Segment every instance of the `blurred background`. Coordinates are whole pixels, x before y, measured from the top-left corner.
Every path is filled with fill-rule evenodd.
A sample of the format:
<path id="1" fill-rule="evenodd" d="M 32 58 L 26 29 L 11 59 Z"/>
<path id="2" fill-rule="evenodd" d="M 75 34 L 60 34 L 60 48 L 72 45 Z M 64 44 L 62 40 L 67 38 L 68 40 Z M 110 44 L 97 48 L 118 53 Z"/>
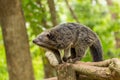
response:
<path id="1" fill-rule="evenodd" d="M 89 27 L 95 32 L 97 33 L 101 40 L 102 45 L 103 47 L 104 55 L 104 59 L 107 59 L 115 57 L 120 58 L 120 0 L 22 0 L 22 10 L 23 10 L 26 22 L 27 34 L 28 32 L 29 39 L 30 49 L 32 60 L 34 71 L 35 79 L 37 80 L 41 80 L 45 77 L 51 77 L 56 75 L 54 70 L 49 64 L 44 55 L 45 52 L 44 49 L 43 49 L 32 43 L 32 40 L 40 33 L 45 30 L 55 26 L 56 25 L 61 23 L 70 22 L 77 22 L 85 25 Z M 0 80 L 8 80 L 8 72 L 7 67 L 6 58 L 3 40 L 1 26 L 0 28 Z M 91 55 L 89 54 L 89 50 L 88 50 L 86 55 L 83 59 L 83 61 L 92 61 L 91 59 Z"/>

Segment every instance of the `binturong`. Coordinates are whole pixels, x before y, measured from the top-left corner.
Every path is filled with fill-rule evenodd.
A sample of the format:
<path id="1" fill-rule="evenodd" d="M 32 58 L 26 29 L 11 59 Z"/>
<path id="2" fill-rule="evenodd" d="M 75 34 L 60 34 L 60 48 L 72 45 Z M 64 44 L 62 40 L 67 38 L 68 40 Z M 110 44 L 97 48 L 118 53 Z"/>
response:
<path id="1" fill-rule="evenodd" d="M 81 60 L 83 56 L 84 56 L 87 49 L 88 48 L 90 48 L 90 51 L 94 62 L 95 60 L 95 62 L 102 61 L 103 59 L 102 53 L 103 55 L 103 53 L 101 44 L 99 39 L 95 32 L 94 32 L 89 28 L 83 25 L 76 23 L 63 23 L 43 32 L 37 36 L 38 37 L 34 39 L 33 42 L 38 45 L 49 50 L 53 52 L 53 53 L 56 57 L 59 63 L 62 63 L 62 61 L 67 62 L 72 62 L 70 63 L 75 62 Z M 58 51 L 63 50 L 64 50 L 64 55 L 62 59 L 61 58 L 60 52 Z"/>

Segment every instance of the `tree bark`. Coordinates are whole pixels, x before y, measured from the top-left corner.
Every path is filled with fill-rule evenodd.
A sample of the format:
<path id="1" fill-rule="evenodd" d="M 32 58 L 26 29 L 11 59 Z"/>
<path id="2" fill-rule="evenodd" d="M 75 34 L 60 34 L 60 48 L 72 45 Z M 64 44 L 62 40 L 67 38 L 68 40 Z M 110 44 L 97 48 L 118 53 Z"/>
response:
<path id="1" fill-rule="evenodd" d="M 119 80 L 120 78 L 120 60 L 116 58 L 112 58 L 114 59 L 109 59 L 104 61 L 98 62 L 77 62 L 76 64 L 72 64 L 72 66 L 75 71 L 79 72 L 79 79 L 86 80 L 86 79 L 89 80 Z"/>
<path id="2" fill-rule="evenodd" d="M 57 71 L 59 72 L 58 77 L 54 78 L 56 77 L 47 79 L 44 80 L 120 80 L 120 60 L 116 58 L 112 58 L 114 59 L 111 59 L 99 62 L 77 62 L 74 64 L 67 63 L 63 64 L 57 66 Z M 78 73 L 77 74 L 77 75 L 74 74 Z M 75 71 L 77 72 L 74 72 Z"/>
<path id="3" fill-rule="evenodd" d="M 21 11 L 21 7 L 20 0 L 0 0 L 0 24 L 1 22 L 3 36 L 5 48 L 7 61 L 9 75 L 9 79 L 12 80 L 34 80 L 33 70 L 32 65 L 32 63 L 30 55 L 29 47 L 28 38 L 25 26 L 25 22 L 22 10 Z"/>
<path id="4" fill-rule="evenodd" d="M 98 62 L 81 62 L 79 61 L 73 64 L 71 63 L 66 63 L 60 64 L 56 63 L 56 65 L 52 63 L 50 64 L 52 65 L 56 68 L 58 75 L 56 78 L 50 78 L 46 80 L 120 80 L 120 60 L 116 58 L 112 58 L 114 59 L 109 59 L 104 61 Z M 51 56 L 47 56 L 50 63 L 51 62 L 54 60 L 56 61 L 56 60 L 52 58 L 55 58 Z M 52 54 L 52 52 L 49 52 L 49 54 Z"/>
<path id="5" fill-rule="evenodd" d="M 120 31 L 118 30 L 119 31 L 115 31 L 114 34 L 115 39 L 116 43 L 116 47 L 117 49 L 120 48 L 120 36 L 119 38 Z M 112 20 L 117 20 L 117 13 L 110 11 Z M 113 1 L 111 0 L 106 0 L 108 6 L 113 6 Z"/>
<path id="6" fill-rule="evenodd" d="M 49 8 L 50 14 L 51 14 L 51 18 L 53 26 L 56 26 L 58 24 L 57 19 L 57 13 L 56 12 L 54 0 L 47 0 Z"/>
<path id="7" fill-rule="evenodd" d="M 44 53 L 41 53 L 43 63 L 44 69 L 44 78 L 48 78 L 56 76 L 56 72 L 54 68 L 55 67 L 52 67 L 46 58 Z M 45 16 L 47 16 L 45 12 L 45 8 L 43 7 L 44 3 L 43 5 L 41 0 L 37 0 L 37 4 L 41 7 L 41 11 L 43 15 L 42 20 L 42 25 L 46 28 L 48 28 L 50 26 L 48 25 L 46 20 L 47 20 Z M 44 52 L 46 52 L 45 49 Z"/>
<path id="8" fill-rule="evenodd" d="M 45 56 L 44 54 L 43 58 L 44 70 L 45 74 L 45 78 L 48 78 L 56 76 L 56 72 L 55 68 L 51 65 L 50 65 L 49 61 Z M 49 51 L 46 51 L 46 53 L 49 53 Z"/>
<path id="9" fill-rule="evenodd" d="M 116 48 L 118 48 L 119 50 L 120 46 L 120 31 L 116 31 L 115 33 L 114 31 L 114 34 L 116 42 Z"/>
<path id="10" fill-rule="evenodd" d="M 43 79 L 46 80 L 58 80 L 57 77 L 51 77 L 53 78 Z"/>
<path id="11" fill-rule="evenodd" d="M 75 71 L 70 64 L 64 63 L 66 64 L 62 64 L 57 67 L 57 70 L 58 80 L 76 80 L 76 75 Z"/>

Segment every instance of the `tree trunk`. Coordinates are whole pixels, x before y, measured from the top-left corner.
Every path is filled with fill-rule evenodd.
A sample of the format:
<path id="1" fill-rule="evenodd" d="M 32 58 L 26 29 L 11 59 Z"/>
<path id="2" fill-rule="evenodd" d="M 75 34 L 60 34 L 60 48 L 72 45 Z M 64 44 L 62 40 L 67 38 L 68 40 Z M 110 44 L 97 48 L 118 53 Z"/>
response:
<path id="1" fill-rule="evenodd" d="M 80 23 L 78 19 L 78 18 L 73 10 L 69 4 L 68 0 L 65 0 L 67 6 L 74 20 L 78 23 Z"/>
<path id="2" fill-rule="evenodd" d="M 25 22 L 22 10 L 21 11 L 21 7 L 20 0 L 0 0 L 0 20 L 2 28 L 4 42 L 6 54 L 8 69 L 9 75 L 9 79 L 12 80 L 34 80 L 33 72 L 32 63 L 30 55 L 28 40 L 28 36 L 27 35 L 25 26 Z"/>
<path id="3" fill-rule="evenodd" d="M 41 53 L 43 63 L 44 69 L 44 78 L 47 78 L 51 77 L 56 76 L 56 71 L 55 70 L 50 64 L 46 58 L 44 53 Z M 43 15 L 42 20 L 42 25 L 46 28 L 48 28 L 49 24 L 48 26 L 46 19 L 47 20 L 45 16 L 47 16 L 45 12 L 45 8 L 44 8 L 41 0 L 37 0 L 37 4 L 41 7 L 41 11 Z M 53 21 L 53 23 L 54 23 L 54 22 Z M 55 23 L 56 25 L 56 22 Z M 45 50 L 44 51 L 45 53 Z"/>
<path id="4" fill-rule="evenodd" d="M 115 31 L 117 32 L 114 32 L 116 43 L 116 48 L 120 48 L 120 31 Z"/>
<path id="5" fill-rule="evenodd" d="M 54 68 L 54 66 L 53 68 L 45 57 L 43 63 L 44 61 L 44 70 L 45 74 L 44 78 L 48 78 L 56 76 L 56 72 Z"/>
<path id="6" fill-rule="evenodd" d="M 76 80 L 76 77 L 75 70 L 73 70 L 71 65 L 66 63 L 65 64 L 61 64 L 61 65 L 57 67 L 57 70 L 58 80 Z"/>
<path id="7" fill-rule="evenodd" d="M 116 48 L 120 48 L 120 36 L 119 38 L 120 31 L 118 30 L 119 31 L 115 31 L 114 33 L 116 45 Z M 117 13 L 114 12 L 114 14 L 111 10 L 111 16 L 112 20 L 117 20 Z M 106 0 L 108 6 L 112 6 L 113 5 L 113 1 L 111 0 Z"/>
<path id="8" fill-rule="evenodd" d="M 53 26 L 56 26 L 58 24 L 57 19 L 57 13 L 56 12 L 54 0 L 47 0 L 49 8 L 50 14 L 51 14 L 51 18 Z"/>
<path id="9" fill-rule="evenodd" d="M 40 18 L 42 18 L 41 22 L 44 27 L 47 28 L 48 28 L 49 24 L 48 26 L 46 19 L 47 20 L 45 16 L 47 16 L 45 7 L 43 6 L 44 4 L 43 5 L 42 0 L 38 0 L 36 1 L 39 6 L 40 6 L 40 10 L 42 11 L 39 12 L 42 12 L 42 17 Z"/>

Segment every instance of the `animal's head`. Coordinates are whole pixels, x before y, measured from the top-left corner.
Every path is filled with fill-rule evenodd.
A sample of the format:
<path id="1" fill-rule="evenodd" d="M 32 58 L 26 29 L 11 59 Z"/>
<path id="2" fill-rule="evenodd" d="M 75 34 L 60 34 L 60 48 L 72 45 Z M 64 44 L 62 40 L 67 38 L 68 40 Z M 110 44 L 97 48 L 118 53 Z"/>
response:
<path id="1" fill-rule="evenodd" d="M 53 49 L 59 49 L 64 47 L 65 46 L 61 43 L 63 43 L 62 38 L 64 37 L 60 36 L 60 33 L 56 31 L 52 30 L 48 30 L 50 31 L 45 31 L 38 35 L 33 41 L 33 43 L 34 43 L 44 48 L 51 49 L 55 48 Z"/>

